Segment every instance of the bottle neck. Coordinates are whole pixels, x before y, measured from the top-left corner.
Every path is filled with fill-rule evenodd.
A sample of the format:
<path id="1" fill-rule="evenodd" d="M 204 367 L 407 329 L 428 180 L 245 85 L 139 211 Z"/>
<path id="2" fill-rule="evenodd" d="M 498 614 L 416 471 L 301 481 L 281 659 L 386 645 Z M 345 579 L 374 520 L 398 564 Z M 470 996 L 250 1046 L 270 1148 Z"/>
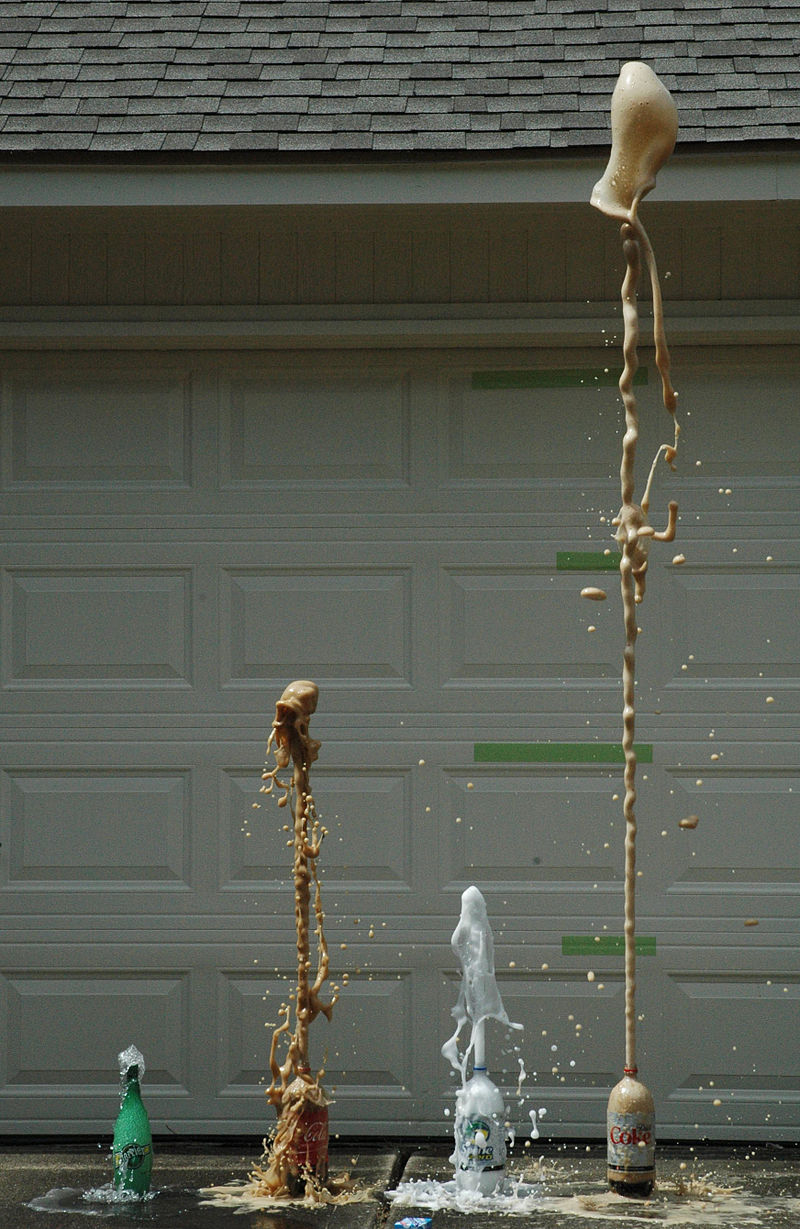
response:
<path id="1" fill-rule="evenodd" d="M 125 1083 L 123 1090 L 123 1100 L 139 1098 L 141 1094 L 139 1081 L 137 1077 L 133 1076 L 128 1078 Z"/>

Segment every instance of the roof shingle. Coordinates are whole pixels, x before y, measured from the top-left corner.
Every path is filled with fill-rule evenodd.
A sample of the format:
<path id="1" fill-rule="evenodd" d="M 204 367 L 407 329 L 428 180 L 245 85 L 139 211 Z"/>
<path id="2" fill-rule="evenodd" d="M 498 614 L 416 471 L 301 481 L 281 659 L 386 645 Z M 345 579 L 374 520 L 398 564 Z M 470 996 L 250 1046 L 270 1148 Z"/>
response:
<path id="1" fill-rule="evenodd" d="M 800 139 L 800 0 L 552 0 L 147 0 L 0 0 L 0 153 L 91 152 L 292 150 L 500 151 L 583 148 L 607 145 L 610 92 L 623 61 L 644 58 L 676 97 L 683 139 L 736 141 Z"/>

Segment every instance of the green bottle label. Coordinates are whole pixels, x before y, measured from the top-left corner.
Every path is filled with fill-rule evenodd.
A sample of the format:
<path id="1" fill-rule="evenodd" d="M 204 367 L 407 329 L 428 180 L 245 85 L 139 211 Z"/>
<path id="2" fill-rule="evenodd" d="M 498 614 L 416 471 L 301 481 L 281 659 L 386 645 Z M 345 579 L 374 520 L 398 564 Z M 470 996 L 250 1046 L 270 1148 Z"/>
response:
<path id="1" fill-rule="evenodd" d="M 152 1154 L 150 1145 L 133 1142 L 127 1144 L 114 1154 L 114 1164 L 116 1169 L 127 1172 L 139 1169 Z"/>

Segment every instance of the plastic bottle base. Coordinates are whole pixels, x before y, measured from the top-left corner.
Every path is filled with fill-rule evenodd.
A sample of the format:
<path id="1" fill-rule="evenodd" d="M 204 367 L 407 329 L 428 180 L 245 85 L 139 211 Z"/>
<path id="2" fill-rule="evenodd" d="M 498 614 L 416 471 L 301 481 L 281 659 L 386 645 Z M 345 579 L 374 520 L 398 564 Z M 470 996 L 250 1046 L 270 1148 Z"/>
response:
<path id="1" fill-rule="evenodd" d="M 642 1182 L 621 1181 L 618 1179 L 609 1177 L 608 1182 L 609 1188 L 616 1194 L 629 1198 L 638 1198 L 645 1199 L 649 1198 L 653 1191 L 656 1184 L 652 1178 Z"/>
<path id="2" fill-rule="evenodd" d="M 499 1166 L 480 1170 L 456 1169 L 455 1184 L 458 1191 L 480 1194 L 486 1196 L 494 1193 L 505 1178 L 505 1166 Z"/>
<path id="3" fill-rule="evenodd" d="M 319 1186 L 324 1186 L 327 1180 L 328 1172 L 327 1160 L 324 1164 L 318 1162 L 314 1167 L 306 1166 L 298 1171 L 293 1169 L 288 1172 L 285 1179 L 286 1188 L 292 1196 L 305 1195 L 306 1183 L 309 1178 L 316 1182 Z"/>

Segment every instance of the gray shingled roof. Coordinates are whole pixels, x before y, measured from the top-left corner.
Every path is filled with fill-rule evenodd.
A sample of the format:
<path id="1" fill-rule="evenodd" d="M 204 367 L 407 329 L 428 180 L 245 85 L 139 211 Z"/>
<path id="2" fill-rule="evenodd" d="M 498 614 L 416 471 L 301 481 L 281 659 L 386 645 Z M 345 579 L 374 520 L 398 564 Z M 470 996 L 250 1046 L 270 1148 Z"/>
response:
<path id="1" fill-rule="evenodd" d="M 680 143 L 798 139 L 800 133 L 800 4 L 743 0 L 146 0 L 32 0 L 26 3 L 0 0 L 0 154 L 192 154 L 266 152 L 519 152 L 607 145 L 610 92 L 623 61 L 644 58 L 674 93 L 681 119 Z"/>

